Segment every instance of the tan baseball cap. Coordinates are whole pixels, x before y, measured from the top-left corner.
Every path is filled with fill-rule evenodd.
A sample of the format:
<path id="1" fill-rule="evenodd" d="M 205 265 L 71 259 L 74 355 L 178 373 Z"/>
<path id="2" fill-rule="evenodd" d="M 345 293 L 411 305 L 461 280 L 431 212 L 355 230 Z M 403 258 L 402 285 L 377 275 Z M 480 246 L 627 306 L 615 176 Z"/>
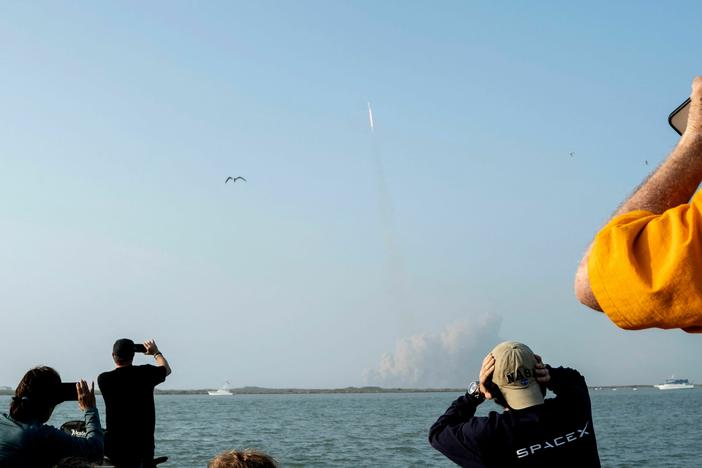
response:
<path id="1" fill-rule="evenodd" d="M 491 353 L 495 359 L 495 366 L 492 380 L 499 388 L 510 407 L 514 409 L 521 409 L 544 403 L 544 397 L 541 387 L 536 378 L 535 370 L 537 361 L 531 349 L 522 343 L 511 341 L 501 343 L 494 348 Z"/>

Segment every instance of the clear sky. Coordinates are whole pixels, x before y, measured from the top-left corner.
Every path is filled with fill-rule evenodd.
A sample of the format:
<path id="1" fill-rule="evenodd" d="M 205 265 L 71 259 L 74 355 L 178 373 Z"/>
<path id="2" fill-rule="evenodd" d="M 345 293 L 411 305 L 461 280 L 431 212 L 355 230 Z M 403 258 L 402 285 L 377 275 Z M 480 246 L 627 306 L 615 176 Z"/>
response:
<path id="1" fill-rule="evenodd" d="M 528 342 L 547 362 L 578 367 L 592 384 L 656 383 L 673 373 L 702 383 L 701 338 L 678 330 L 625 332 L 575 301 L 571 283 L 580 256 L 594 234 L 631 190 L 663 159 L 678 140 L 666 117 L 688 94 L 692 77 L 701 73 L 698 2 L 512 2 L 304 1 L 291 2 L 1 2 L 0 15 L 0 304 L 2 323 L 0 385 L 14 386 L 27 368 L 42 363 L 56 367 L 65 379 L 90 378 L 111 367 L 111 344 L 116 338 L 155 339 L 175 370 L 163 388 L 217 387 L 227 379 L 234 386 L 459 385 L 476 377 L 480 360 L 499 339 Z M 367 101 L 374 107 L 375 133 L 368 126 Z M 249 182 L 223 183 L 229 175 L 246 177 Z"/>

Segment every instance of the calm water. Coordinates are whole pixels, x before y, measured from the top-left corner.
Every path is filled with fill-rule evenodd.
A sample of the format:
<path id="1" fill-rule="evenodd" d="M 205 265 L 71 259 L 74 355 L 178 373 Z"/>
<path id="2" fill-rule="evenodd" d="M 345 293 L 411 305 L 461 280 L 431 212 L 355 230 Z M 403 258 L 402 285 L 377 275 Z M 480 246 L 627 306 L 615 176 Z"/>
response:
<path id="1" fill-rule="evenodd" d="M 169 455 L 170 461 L 163 467 L 204 467 L 211 455 L 228 448 L 256 447 L 272 454 L 287 467 L 329 467 L 392 466 L 396 467 L 455 466 L 430 448 L 426 440 L 427 429 L 457 395 L 446 393 L 417 394 L 301 395 L 259 395 L 224 397 L 196 396 L 157 396 L 157 454 Z M 677 467 L 702 466 L 697 446 L 702 440 L 702 426 L 698 421 L 699 409 L 702 405 L 702 389 L 663 392 L 652 388 L 640 388 L 637 392 L 629 389 L 591 391 L 594 419 L 602 463 L 606 467 Z M 56 426 L 67 420 L 81 418 L 76 403 L 64 403 L 57 408 L 50 422 Z M 497 407 L 488 401 L 479 408 L 479 415 Z M 9 397 L 0 397 L 1 408 L 8 408 Z M 101 415 L 104 424 L 104 408 L 100 402 Z"/>

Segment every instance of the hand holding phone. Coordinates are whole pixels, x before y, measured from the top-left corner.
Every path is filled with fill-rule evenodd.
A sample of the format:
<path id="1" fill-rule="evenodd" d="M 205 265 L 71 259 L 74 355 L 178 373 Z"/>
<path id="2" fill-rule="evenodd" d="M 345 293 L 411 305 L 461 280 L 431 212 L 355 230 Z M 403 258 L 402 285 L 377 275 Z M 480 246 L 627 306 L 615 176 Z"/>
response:
<path id="1" fill-rule="evenodd" d="M 690 98 L 684 102 L 669 115 L 669 122 L 676 132 L 682 135 L 684 132 L 688 131 L 692 133 L 691 137 L 695 137 L 695 139 L 702 138 L 702 76 L 696 76 L 692 82 Z"/>
<path id="2" fill-rule="evenodd" d="M 94 408 L 96 405 L 94 390 L 94 381 L 89 389 L 86 380 L 81 380 L 80 382 L 76 383 L 74 388 L 76 393 L 79 406 L 81 410 L 85 410 L 89 408 Z"/>

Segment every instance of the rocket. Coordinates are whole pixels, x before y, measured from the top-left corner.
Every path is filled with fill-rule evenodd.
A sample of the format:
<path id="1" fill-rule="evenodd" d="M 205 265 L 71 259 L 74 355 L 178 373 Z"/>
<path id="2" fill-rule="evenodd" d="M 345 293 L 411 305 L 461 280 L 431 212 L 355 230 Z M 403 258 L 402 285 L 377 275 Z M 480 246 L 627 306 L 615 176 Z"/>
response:
<path id="1" fill-rule="evenodd" d="M 371 132 L 375 131 L 374 130 L 374 122 L 372 110 L 370 102 L 367 103 L 368 107 L 368 112 L 369 124 Z"/>

